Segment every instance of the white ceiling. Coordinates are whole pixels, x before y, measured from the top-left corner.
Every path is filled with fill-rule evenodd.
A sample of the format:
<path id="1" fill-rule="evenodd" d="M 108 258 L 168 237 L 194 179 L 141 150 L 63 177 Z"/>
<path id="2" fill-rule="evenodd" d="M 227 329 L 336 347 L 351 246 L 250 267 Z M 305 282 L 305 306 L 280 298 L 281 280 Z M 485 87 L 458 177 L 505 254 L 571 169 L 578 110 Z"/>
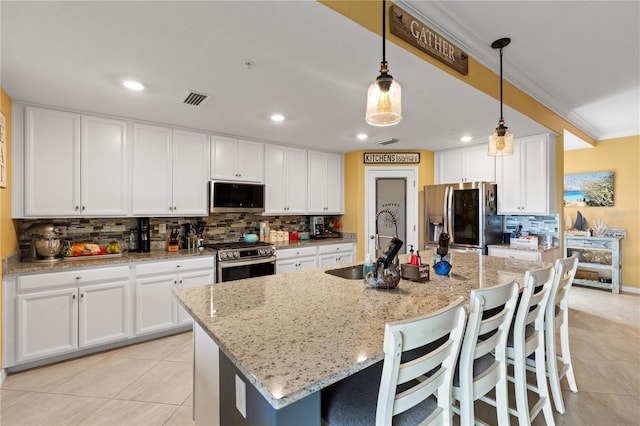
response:
<path id="1" fill-rule="evenodd" d="M 475 138 L 466 144 L 484 143 L 499 119 L 499 102 L 392 44 L 386 43 L 390 73 L 402 84 L 404 121 L 394 127 L 378 128 L 364 123 L 366 89 L 378 74 L 381 57 L 380 37 L 314 1 L 25 2 L 3 0 L 0 4 L 1 25 L 0 84 L 14 101 L 21 101 L 167 124 L 248 138 L 344 152 L 380 147 L 374 142 L 393 137 L 401 141 L 385 148 L 438 150 L 465 145 L 458 139 L 465 134 Z M 569 2 L 482 1 L 460 2 L 399 1 L 399 5 L 442 32 L 480 62 L 498 71 L 498 54 L 489 46 L 494 39 L 511 36 L 512 44 L 504 49 L 504 77 L 596 139 L 640 134 L 640 3 L 603 1 Z M 519 137 L 548 130 L 507 106 L 503 114 L 508 126 Z M 212 95 L 211 99 L 199 108 L 180 103 L 188 89 Z M 141 93 L 128 92 L 120 84 L 126 78 L 140 79 L 148 87 Z M 273 112 L 282 112 L 288 119 L 276 125 L 267 118 Z M 361 132 L 369 133 L 369 141 L 361 142 L 354 137 Z"/>

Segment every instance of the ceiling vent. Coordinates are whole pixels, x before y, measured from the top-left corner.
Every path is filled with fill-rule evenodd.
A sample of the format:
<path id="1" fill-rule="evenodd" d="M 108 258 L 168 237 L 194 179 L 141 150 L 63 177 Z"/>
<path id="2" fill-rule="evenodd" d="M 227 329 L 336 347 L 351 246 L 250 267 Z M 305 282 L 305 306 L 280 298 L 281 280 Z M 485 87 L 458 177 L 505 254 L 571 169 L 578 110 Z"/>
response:
<path id="1" fill-rule="evenodd" d="M 384 139 L 377 142 L 377 144 L 382 145 L 388 145 L 393 144 L 399 142 L 399 139 L 395 138 L 387 138 L 389 139 Z"/>
<path id="2" fill-rule="evenodd" d="M 182 99 L 182 103 L 194 106 L 201 106 L 209 100 L 210 96 L 206 94 L 200 93 L 193 91 L 187 91 Z"/>

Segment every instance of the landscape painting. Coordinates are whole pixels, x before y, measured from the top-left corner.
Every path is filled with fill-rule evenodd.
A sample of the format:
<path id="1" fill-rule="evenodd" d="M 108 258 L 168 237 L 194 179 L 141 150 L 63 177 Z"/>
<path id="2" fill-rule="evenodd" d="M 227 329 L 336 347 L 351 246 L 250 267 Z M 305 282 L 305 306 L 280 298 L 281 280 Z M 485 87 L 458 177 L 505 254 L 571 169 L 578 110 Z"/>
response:
<path id="1" fill-rule="evenodd" d="M 564 205 L 567 207 L 612 207 L 614 204 L 614 172 L 593 172 L 595 173 L 573 174 L 568 174 L 564 176 Z"/>

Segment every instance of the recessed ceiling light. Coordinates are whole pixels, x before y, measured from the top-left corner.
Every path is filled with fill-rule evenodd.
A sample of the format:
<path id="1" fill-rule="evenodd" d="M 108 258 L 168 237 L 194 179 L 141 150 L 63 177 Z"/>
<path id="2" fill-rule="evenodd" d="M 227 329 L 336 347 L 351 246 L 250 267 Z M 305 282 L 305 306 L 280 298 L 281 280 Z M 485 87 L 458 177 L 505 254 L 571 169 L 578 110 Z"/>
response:
<path id="1" fill-rule="evenodd" d="M 463 142 L 470 142 L 473 138 L 470 136 L 464 136 L 459 139 Z"/>
<path id="2" fill-rule="evenodd" d="M 138 91 L 140 91 L 144 89 L 144 85 L 141 83 L 137 81 L 132 80 L 128 80 L 123 82 L 123 86 L 131 90 Z"/>
<path id="3" fill-rule="evenodd" d="M 358 133 L 360 134 L 356 134 L 358 135 L 356 136 L 358 140 L 366 140 L 368 137 L 368 135 L 364 133 Z"/>
<path id="4" fill-rule="evenodd" d="M 284 115 L 277 113 L 271 115 L 270 119 L 275 122 L 281 122 L 285 120 L 285 119 Z"/>

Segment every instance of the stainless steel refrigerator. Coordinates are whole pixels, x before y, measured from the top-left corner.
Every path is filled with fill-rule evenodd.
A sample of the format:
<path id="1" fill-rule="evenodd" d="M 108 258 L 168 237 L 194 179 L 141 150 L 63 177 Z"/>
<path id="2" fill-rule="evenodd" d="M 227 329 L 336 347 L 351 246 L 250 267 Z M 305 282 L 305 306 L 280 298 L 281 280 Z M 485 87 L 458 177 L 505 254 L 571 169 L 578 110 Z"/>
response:
<path id="1" fill-rule="evenodd" d="M 444 231 L 450 235 L 450 248 L 455 249 L 475 250 L 487 255 L 487 245 L 502 243 L 503 216 L 497 214 L 497 195 L 496 184 L 485 182 L 466 182 L 455 184 L 428 185 L 424 187 L 425 213 L 425 245 L 430 248 L 437 247 L 440 234 Z"/>

